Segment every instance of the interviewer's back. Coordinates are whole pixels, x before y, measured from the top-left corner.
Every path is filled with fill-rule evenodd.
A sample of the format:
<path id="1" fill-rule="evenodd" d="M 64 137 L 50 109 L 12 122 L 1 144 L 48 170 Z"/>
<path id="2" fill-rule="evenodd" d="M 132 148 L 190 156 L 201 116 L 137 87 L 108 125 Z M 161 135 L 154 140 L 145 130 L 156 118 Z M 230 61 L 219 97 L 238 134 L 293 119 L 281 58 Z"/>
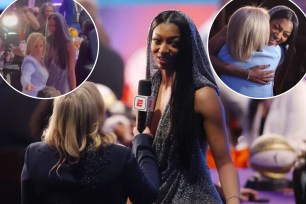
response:
<path id="1" fill-rule="evenodd" d="M 22 190 L 22 203 L 104 203 L 112 203 L 117 204 L 126 203 L 128 196 L 133 203 L 153 203 L 159 191 L 159 179 L 158 170 L 151 144 L 153 140 L 151 136 L 147 134 L 140 134 L 135 137 L 133 143 L 133 152 L 128 148 L 114 144 L 115 141 L 111 134 L 105 134 L 101 132 L 101 126 L 104 120 L 104 106 L 102 98 L 99 92 L 93 83 L 89 82 L 85 82 L 75 91 L 67 95 L 55 99 L 53 112 L 49 126 L 44 133 L 43 141 L 30 144 L 26 151 L 24 165 L 21 176 Z"/>
<path id="2" fill-rule="evenodd" d="M 105 148 L 103 147 L 95 152 L 87 152 L 82 155 L 79 163 L 74 165 L 62 165 L 59 178 L 54 171 L 48 176 L 51 168 L 55 165 L 58 160 L 58 155 L 56 150 L 41 142 L 30 144 L 27 150 L 26 164 L 27 168 L 23 170 L 23 180 L 22 187 L 30 190 L 33 196 L 29 203 L 110 203 L 126 203 L 127 197 L 133 195 L 137 197 L 141 200 L 154 201 L 154 196 L 158 191 L 158 186 L 155 190 L 150 183 L 146 183 L 147 187 L 143 189 L 143 184 L 140 177 L 133 176 L 138 174 L 139 176 L 143 173 L 136 168 L 137 164 L 133 154 L 128 148 L 117 145 L 111 145 Z M 31 185 L 35 187 L 31 191 Z"/>

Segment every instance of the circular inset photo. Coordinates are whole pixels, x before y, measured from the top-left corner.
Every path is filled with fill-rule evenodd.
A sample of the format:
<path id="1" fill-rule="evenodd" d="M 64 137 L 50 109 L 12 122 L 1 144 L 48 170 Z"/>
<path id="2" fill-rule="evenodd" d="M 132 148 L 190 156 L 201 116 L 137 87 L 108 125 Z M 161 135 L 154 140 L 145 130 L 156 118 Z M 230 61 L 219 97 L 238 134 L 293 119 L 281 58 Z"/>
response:
<path id="1" fill-rule="evenodd" d="M 6 8 L 0 17 L 0 74 L 4 81 L 17 91 L 27 96 L 37 98 L 52 98 L 66 94 L 74 90 L 88 78 L 94 68 L 97 59 L 99 47 L 97 31 L 95 24 L 91 16 L 82 5 L 73 0 L 55 1 L 48 0 L 36 1 L 33 5 L 32 1 L 22 0 L 17 0 Z"/>
<path id="2" fill-rule="evenodd" d="M 306 41 L 305 37 L 306 23 L 305 15 L 297 5 L 288 0 L 271 1 L 255 0 L 246 1 L 234 0 L 228 3 L 220 10 L 213 23 L 210 31 L 208 44 L 210 60 L 213 68 L 218 76 L 225 85 L 237 93 L 248 97 L 262 99 L 274 97 L 284 93 L 292 89 L 305 76 L 305 45 Z"/>

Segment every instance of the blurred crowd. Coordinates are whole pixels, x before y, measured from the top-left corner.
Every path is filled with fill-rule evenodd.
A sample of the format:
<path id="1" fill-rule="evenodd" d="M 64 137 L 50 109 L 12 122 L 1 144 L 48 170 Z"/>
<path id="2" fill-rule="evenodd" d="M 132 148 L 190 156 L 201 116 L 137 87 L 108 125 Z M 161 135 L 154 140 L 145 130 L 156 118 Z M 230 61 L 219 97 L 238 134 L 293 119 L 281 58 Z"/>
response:
<path id="1" fill-rule="evenodd" d="M 87 78 L 92 70 L 95 62 L 98 51 L 98 45 L 97 32 L 94 23 L 84 7 L 72 0 L 63 0 L 61 4 L 56 4 L 50 0 L 38 1 L 18 0 L 8 7 L 1 17 L 1 40 L 2 44 L 1 49 L 1 73 L 6 81 L 10 84 L 17 90 L 29 96 L 37 97 L 38 92 L 46 87 L 48 91 L 50 86 L 57 90 L 59 95 L 68 93 L 73 90 Z M 47 97 L 40 93 L 41 98 Z M 45 89 L 42 93 L 46 92 Z"/>

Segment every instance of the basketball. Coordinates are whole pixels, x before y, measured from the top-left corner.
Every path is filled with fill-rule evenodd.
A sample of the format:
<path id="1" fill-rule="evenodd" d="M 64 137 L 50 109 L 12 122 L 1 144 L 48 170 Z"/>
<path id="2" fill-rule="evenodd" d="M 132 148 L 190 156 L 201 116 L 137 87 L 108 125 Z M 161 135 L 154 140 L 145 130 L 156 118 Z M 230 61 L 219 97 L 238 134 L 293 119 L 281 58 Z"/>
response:
<path id="1" fill-rule="evenodd" d="M 258 172 L 264 177 L 277 179 L 285 177 L 290 170 L 294 164 L 296 160 L 297 156 L 295 151 L 293 147 L 287 142 L 285 138 L 279 135 L 272 134 L 268 134 L 259 137 L 252 143 L 250 151 L 250 164 L 253 169 Z"/>

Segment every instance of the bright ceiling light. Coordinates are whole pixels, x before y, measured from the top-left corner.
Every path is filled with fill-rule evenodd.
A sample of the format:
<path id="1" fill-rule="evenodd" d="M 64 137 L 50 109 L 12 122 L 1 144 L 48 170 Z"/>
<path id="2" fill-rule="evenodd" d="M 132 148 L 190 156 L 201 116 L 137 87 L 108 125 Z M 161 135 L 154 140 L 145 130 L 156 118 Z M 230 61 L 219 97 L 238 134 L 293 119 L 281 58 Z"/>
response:
<path id="1" fill-rule="evenodd" d="M 16 15 L 12 14 L 11 15 L 7 15 L 3 16 L 3 17 L 2 21 L 4 26 L 8 27 L 12 27 L 16 25 L 17 25 L 18 21 L 18 19 Z"/>

